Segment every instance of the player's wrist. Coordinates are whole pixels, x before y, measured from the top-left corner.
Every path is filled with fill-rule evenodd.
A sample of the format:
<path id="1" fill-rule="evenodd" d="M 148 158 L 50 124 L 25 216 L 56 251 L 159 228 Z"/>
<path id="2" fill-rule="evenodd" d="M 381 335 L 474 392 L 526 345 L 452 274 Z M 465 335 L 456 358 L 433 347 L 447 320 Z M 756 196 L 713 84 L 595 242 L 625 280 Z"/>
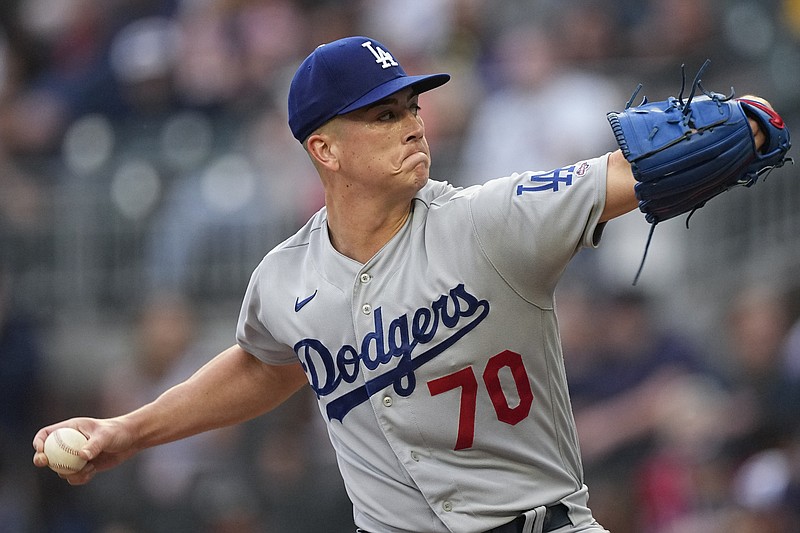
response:
<path id="1" fill-rule="evenodd" d="M 117 426 L 116 433 L 120 435 L 122 439 L 128 442 L 130 448 L 137 451 L 152 447 L 168 441 L 164 438 L 163 422 L 158 415 L 153 404 L 148 404 L 136 410 L 124 415 L 109 420 L 109 422 Z"/>

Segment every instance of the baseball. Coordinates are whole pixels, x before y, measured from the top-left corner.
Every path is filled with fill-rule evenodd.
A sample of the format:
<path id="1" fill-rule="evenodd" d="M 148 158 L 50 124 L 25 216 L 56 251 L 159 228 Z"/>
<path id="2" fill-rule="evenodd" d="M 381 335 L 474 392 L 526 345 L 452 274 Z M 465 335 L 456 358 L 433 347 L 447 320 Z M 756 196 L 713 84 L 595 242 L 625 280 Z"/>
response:
<path id="1" fill-rule="evenodd" d="M 60 474 L 71 474 L 80 471 L 87 461 L 79 456 L 78 452 L 88 440 L 81 432 L 72 428 L 60 428 L 48 435 L 44 445 L 44 452 L 48 459 L 48 465 L 54 471 Z"/>

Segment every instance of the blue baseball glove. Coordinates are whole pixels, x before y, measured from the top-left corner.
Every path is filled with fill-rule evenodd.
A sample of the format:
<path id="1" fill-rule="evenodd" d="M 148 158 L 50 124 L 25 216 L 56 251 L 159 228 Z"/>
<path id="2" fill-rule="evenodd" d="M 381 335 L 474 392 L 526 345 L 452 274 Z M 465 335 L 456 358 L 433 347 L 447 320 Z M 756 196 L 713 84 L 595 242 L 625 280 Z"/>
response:
<path id="1" fill-rule="evenodd" d="M 736 98 L 706 91 L 702 88 L 700 77 L 707 65 L 707 61 L 696 75 L 689 97 L 684 101 L 682 89 L 679 97 L 650 103 L 645 99 L 640 106 L 630 107 L 640 88 L 641 84 L 622 112 L 610 112 L 607 116 L 621 151 L 630 164 L 637 182 L 634 187 L 641 211 L 652 225 L 679 215 L 699 209 L 710 199 L 737 185 L 751 186 L 768 170 L 782 166 L 787 161 L 786 154 L 791 145 L 788 129 L 779 115 L 766 104 L 751 98 Z M 761 149 L 757 150 L 748 118 L 756 119 L 766 139 Z M 694 97 L 698 87 L 703 95 Z"/>

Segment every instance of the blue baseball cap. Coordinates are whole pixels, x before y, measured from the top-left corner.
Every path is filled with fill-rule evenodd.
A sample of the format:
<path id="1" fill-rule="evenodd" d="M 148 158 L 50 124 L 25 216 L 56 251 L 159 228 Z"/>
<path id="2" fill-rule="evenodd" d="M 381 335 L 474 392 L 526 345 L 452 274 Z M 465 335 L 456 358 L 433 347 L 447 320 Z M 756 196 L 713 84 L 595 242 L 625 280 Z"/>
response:
<path id="1" fill-rule="evenodd" d="M 289 125 L 295 138 L 302 143 L 318 128 L 334 117 L 363 107 L 383 99 L 407 87 L 413 87 L 418 94 L 441 86 L 450 79 L 450 75 L 444 73 L 409 77 L 383 44 L 371 38 L 356 36 L 344 38 L 318 47 L 301 63 L 291 83 L 288 98 Z"/>

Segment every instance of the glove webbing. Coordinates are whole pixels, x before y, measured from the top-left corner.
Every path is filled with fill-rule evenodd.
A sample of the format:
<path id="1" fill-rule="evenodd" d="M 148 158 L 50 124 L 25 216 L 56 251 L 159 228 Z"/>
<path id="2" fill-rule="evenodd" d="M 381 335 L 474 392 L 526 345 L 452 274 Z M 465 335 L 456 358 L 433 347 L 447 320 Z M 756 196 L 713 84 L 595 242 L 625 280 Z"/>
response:
<path id="1" fill-rule="evenodd" d="M 682 78 L 681 89 L 678 96 L 678 100 L 683 107 L 682 111 L 685 117 L 690 113 L 690 104 L 695 95 L 697 88 L 701 88 L 701 91 L 705 92 L 701 84 L 701 79 L 702 75 L 711 62 L 707 58 L 696 74 L 693 80 L 689 96 L 684 105 L 683 98 L 686 83 L 685 64 L 681 64 L 681 76 Z M 653 220 L 650 224 L 650 229 L 641 261 L 634 278 L 632 285 L 635 286 L 643 270 L 644 266 L 658 220 Z M 634 91 L 630 99 L 626 104 L 625 109 L 629 109 L 637 95 L 642 88 L 641 82 Z M 693 207 L 686 220 L 686 225 L 688 229 L 689 220 L 696 210 L 704 206 L 703 204 Z M 733 91 L 728 98 L 733 98 Z M 642 103 L 646 103 L 646 96 Z"/>

